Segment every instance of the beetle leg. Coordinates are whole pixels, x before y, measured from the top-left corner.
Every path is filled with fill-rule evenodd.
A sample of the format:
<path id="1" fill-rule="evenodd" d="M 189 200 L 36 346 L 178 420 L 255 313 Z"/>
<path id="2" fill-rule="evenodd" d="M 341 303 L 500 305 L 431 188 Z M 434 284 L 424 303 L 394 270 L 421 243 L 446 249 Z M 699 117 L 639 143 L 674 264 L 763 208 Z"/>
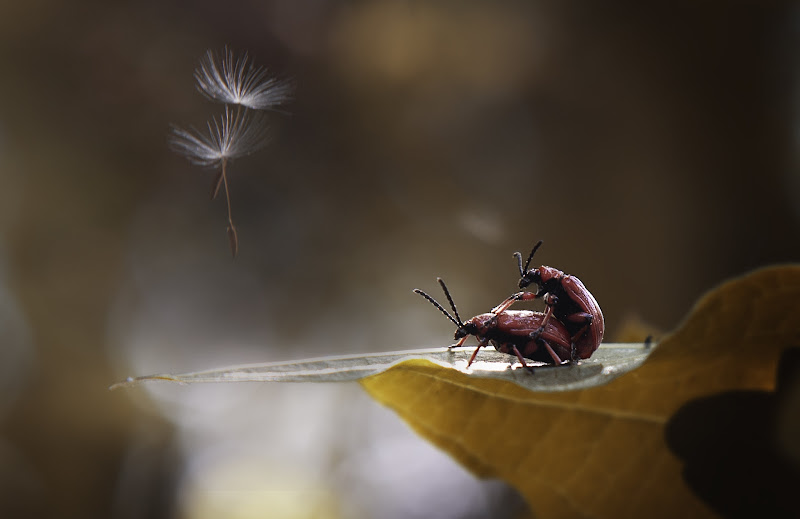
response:
<path id="1" fill-rule="evenodd" d="M 497 314 L 501 313 L 505 311 L 517 301 L 515 293 L 514 295 L 510 296 L 498 305 L 491 310 L 490 313 Z"/>
<path id="2" fill-rule="evenodd" d="M 573 343 L 576 342 L 587 330 L 589 325 L 588 323 L 582 327 L 571 339 Z"/>
<path id="3" fill-rule="evenodd" d="M 565 320 L 574 323 L 584 323 L 587 327 L 591 324 L 593 320 L 593 316 L 586 312 L 576 312 L 565 317 Z"/>
<path id="4" fill-rule="evenodd" d="M 565 321 L 578 323 L 582 322 L 585 324 L 571 338 L 571 349 L 570 362 L 575 362 L 578 360 L 577 356 L 576 343 L 587 331 L 593 320 L 593 315 L 583 312 L 577 312 L 565 317 Z"/>
<path id="5" fill-rule="evenodd" d="M 464 342 L 466 341 L 469 336 L 467 335 L 463 337 L 456 343 L 448 346 L 448 349 L 453 349 L 451 348 L 459 347 L 463 346 Z"/>
<path id="6" fill-rule="evenodd" d="M 540 324 L 539 328 L 530 333 L 530 338 L 534 340 L 538 340 L 545 328 L 553 313 L 553 307 L 548 305 L 545 311 L 545 315 Z M 549 294 L 545 300 L 549 299 Z"/>
<path id="7" fill-rule="evenodd" d="M 472 354 L 469 360 L 468 359 L 467 367 L 469 367 L 473 362 L 476 356 L 480 349 L 488 345 L 489 339 L 487 338 L 483 338 L 485 339 L 481 339 L 477 347 Z"/>
<path id="8" fill-rule="evenodd" d="M 515 301 L 523 301 L 534 300 L 538 297 L 540 297 L 538 293 L 528 292 L 521 292 L 514 294 Z"/>
<path id="9" fill-rule="evenodd" d="M 544 340 L 542 340 L 542 342 L 548 352 L 554 361 L 556 365 L 561 365 L 562 361 L 558 355 L 552 348 L 548 342 Z"/>
<path id="10" fill-rule="evenodd" d="M 576 360 L 576 355 L 575 344 L 587 331 L 593 320 L 593 315 L 583 312 L 577 312 L 565 317 L 565 321 L 577 323 L 583 322 L 585 324 L 578 331 L 578 332 L 571 337 L 571 347 L 572 351 L 571 356 L 573 361 Z"/>
<path id="11" fill-rule="evenodd" d="M 522 366 L 527 369 L 532 373 L 534 372 L 533 367 L 527 365 L 527 364 L 524 358 L 517 347 L 515 347 L 517 346 L 512 344 L 512 350 L 519 360 Z"/>
<path id="12" fill-rule="evenodd" d="M 491 313 L 499 314 L 506 310 L 516 302 L 521 301 L 533 300 L 540 296 L 538 294 L 531 292 L 520 292 L 513 294 L 507 298 L 497 306 L 491 310 Z"/>

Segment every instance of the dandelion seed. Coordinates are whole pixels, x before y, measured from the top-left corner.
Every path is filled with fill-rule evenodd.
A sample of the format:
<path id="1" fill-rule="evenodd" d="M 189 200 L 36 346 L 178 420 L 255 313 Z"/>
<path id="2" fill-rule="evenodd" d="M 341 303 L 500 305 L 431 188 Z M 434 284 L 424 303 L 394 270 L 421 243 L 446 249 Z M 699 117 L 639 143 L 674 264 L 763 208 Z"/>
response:
<path id="1" fill-rule="evenodd" d="M 204 133 L 193 127 L 187 130 L 177 127 L 172 127 L 169 142 L 171 148 L 184 156 L 193 163 L 198 165 L 219 167 L 224 161 L 248 155 L 260 149 L 266 144 L 267 134 L 264 118 L 258 114 L 239 109 L 232 109 L 226 106 L 225 111 L 220 119 L 214 118 L 207 124 L 208 132 Z"/>
<path id="2" fill-rule="evenodd" d="M 238 255 L 238 234 L 236 228 L 230 220 L 228 225 L 227 230 L 231 251 L 234 258 Z"/>
<path id="3" fill-rule="evenodd" d="M 219 119 L 213 118 L 207 124 L 208 131 L 204 132 L 193 127 L 187 129 L 172 127 L 170 131 L 169 144 L 172 150 L 183 155 L 191 162 L 203 166 L 219 168 L 212 185 L 211 198 L 214 199 L 223 185 L 227 207 L 227 231 L 232 254 L 235 258 L 238 252 L 238 234 L 232 218 L 231 200 L 226 166 L 230 160 L 253 153 L 265 145 L 267 135 L 264 114 L 256 110 L 269 110 L 289 100 L 292 92 L 292 83 L 268 77 L 265 69 L 253 65 L 246 54 L 235 60 L 233 54 L 226 47 L 221 60 L 217 59 L 212 51 L 208 51 L 194 73 L 199 91 L 209 99 L 225 103 L 225 112 Z M 237 105 L 234 109 L 228 105 Z"/>
<path id="4" fill-rule="evenodd" d="M 236 104 L 257 110 L 272 110 L 290 100 L 293 89 L 292 82 L 268 77 L 266 69 L 254 66 L 247 54 L 235 60 L 232 52 L 225 47 L 221 60 L 217 58 L 210 49 L 200 62 L 200 66 L 194 72 L 198 90 L 211 100 L 229 104 Z"/>
<path id="5" fill-rule="evenodd" d="M 224 113 L 219 119 L 214 118 L 207 124 L 209 133 L 204 133 L 192 127 L 188 130 L 172 126 L 169 142 L 171 148 L 195 164 L 221 168 L 212 185 L 212 199 L 216 197 L 220 187 L 224 185 L 226 198 L 229 240 L 232 254 L 236 257 L 238 250 L 238 237 L 233 220 L 227 174 L 227 164 L 229 160 L 247 155 L 263 147 L 266 142 L 266 128 L 262 115 L 240 108 L 232 109 L 226 105 Z"/>

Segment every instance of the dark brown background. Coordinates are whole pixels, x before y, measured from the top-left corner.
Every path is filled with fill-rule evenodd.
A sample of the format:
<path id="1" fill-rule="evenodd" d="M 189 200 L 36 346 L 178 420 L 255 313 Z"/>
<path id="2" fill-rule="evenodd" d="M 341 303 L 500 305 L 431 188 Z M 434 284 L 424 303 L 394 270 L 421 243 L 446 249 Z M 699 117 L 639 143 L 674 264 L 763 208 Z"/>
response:
<path id="1" fill-rule="evenodd" d="M 517 278 L 511 253 L 545 240 L 537 260 L 579 276 L 602 303 L 611 340 L 630 315 L 667 330 L 675 326 L 700 294 L 721 280 L 764 265 L 799 260 L 800 186 L 797 169 L 797 8 L 789 2 L 675 2 L 644 6 L 636 2 L 413 2 L 249 1 L 231 2 L 56 2 L 41 0 L 0 5 L 0 243 L 5 341 L 0 380 L 0 514 L 4 517 L 125 517 L 125 491 L 151 516 L 183 515 L 170 491 L 174 472 L 144 464 L 139 483 L 120 477 L 143 427 L 148 431 L 150 456 L 184 458 L 171 447 L 171 425 L 148 405 L 145 393 L 106 393 L 108 383 L 140 371 L 184 370 L 230 363 L 449 344 L 451 325 L 410 290 L 417 287 L 436 293 L 435 276 L 445 277 L 465 316 L 485 311 L 513 290 Z M 232 198 L 242 246 L 238 261 L 228 259 L 222 201 L 207 202 L 211 173 L 194 167 L 165 147 L 171 123 L 199 125 L 221 110 L 194 91 L 192 70 L 207 48 L 247 50 L 258 63 L 297 82 L 296 98 L 284 114 L 272 114 L 272 142 L 265 151 L 232 164 Z"/>

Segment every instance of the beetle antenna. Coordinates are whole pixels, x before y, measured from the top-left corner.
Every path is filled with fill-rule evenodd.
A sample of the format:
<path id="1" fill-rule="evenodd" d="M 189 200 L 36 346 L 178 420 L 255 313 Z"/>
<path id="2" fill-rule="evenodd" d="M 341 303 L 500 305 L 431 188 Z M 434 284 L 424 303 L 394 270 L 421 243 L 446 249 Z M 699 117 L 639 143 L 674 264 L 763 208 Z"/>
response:
<path id="1" fill-rule="evenodd" d="M 432 297 L 423 291 L 419 289 L 415 289 L 412 291 L 422 296 L 426 299 L 437 308 L 451 321 L 458 327 L 460 328 L 462 325 L 448 312 Z"/>
<path id="2" fill-rule="evenodd" d="M 543 242 L 542 240 L 539 240 L 534 246 L 532 250 L 525 263 L 524 267 L 522 267 L 521 260 L 521 253 L 516 253 L 518 256 L 520 266 L 520 270 L 521 276 L 524 276 L 527 271 L 533 257 L 536 252 Z"/>
<path id="3" fill-rule="evenodd" d="M 437 278 L 437 280 L 441 286 L 445 294 L 456 317 L 459 328 L 463 327 L 464 325 L 460 317 L 454 302 L 444 282 L 441 278 Z"/>
<path id="4" fill-rule="evenodd" d="M 520 277 L 524 277 L 525 273 L 522 262 L 522 257 L 520 252 L 515 252 L 513 256 L 517 259 L 519 271 L 520 273 Z"/>

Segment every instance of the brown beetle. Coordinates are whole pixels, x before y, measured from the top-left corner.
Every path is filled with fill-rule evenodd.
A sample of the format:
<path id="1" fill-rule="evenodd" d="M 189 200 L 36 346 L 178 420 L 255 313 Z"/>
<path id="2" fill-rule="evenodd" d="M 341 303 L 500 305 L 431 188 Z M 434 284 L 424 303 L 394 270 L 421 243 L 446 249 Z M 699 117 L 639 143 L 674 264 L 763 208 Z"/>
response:
<path id="1" fill-rule="evenodd" d="M 480 343 L 469 359 L 467 366 L 471 365 L 480 349 L 491 342 L 499 352 L 516 355 L 523 366 L 531 370 L 524 358 L 557 365 L 570 358 L 572 347 L 569 333 L 563 324 L 556 319 L 547 320 L 546 314 L 539 312 L 506 310 L 517 300 L 510 298 L 490 312 L 475 316 L 466 322 L 462 322 L 455 305 L 445 284 L 441 278 L 437 278 L 449 302 L 455 317 L 442 307 L 433 297 L 417 288 L 414 292 L 424 297 L 437 308 L 458 327 L 453 337 L 459 341 L 449 347 L 461 347 L 470 335 L 474 335 Z"/>
<path id="2" fill-rule="evenodd" d="M 512 295 L 497 307 L 507 308 L 516 301 L 542 298 L 547 306 L 544 319 L 538 333 L 542 333 L 553 317 L 559 321 L 566 327 L 574 347 L 570 355 L 570 360 L 584 359 L 589 358 L 601 343 L 604 333 L 604 316 L 595 298 L 577 277 L 569 275 L 555 268 L 543 266 L 532 269 L 528 268 L 535 253 L 542 244 L 541 239 L 533 248 L 523 267 L 521 254 L 517 251 L 514 255 L 518 261 L 520 275 L 519 288 L 523 289 L 533 284 L 538 286 L 537 292 L 520 292 Z"/>

